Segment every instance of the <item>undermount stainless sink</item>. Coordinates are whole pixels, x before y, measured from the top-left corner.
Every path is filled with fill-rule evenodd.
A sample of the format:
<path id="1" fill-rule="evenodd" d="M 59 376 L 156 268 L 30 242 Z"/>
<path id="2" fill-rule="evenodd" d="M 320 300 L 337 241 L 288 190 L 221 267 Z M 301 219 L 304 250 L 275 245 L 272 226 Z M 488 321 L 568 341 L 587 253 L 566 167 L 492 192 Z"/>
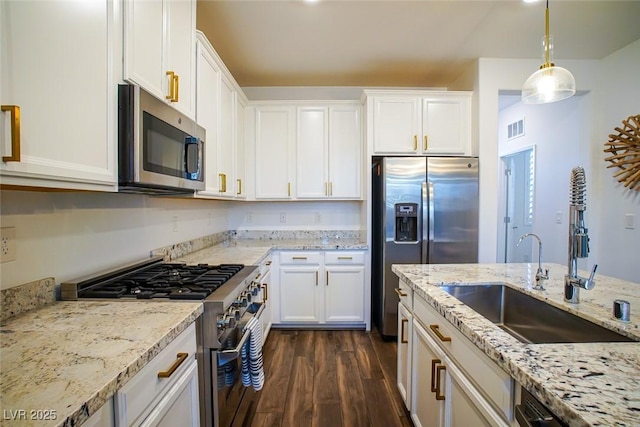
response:
<path id="1" fill-rule="evenodd" d="M 604 342 L 630 342 L 634 340 L 593 323 L 573 314 L 560 309 L 502 284 L 484 284 L 480 285 L 445 285 L 440 288 L 465 304 L 523 343 L 581 343 Z"/>

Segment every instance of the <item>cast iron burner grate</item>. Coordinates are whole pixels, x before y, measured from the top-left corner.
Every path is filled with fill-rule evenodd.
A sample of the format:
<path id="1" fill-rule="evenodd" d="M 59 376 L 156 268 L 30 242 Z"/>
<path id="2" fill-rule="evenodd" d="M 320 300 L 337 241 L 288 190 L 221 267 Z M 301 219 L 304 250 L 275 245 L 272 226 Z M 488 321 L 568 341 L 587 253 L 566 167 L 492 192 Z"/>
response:
<path id="1" fill-rule="evenodd" d="M 148 299 L 161 298 L 191 300 L 200 300 L 205 298 L 245 267 L 241 264 L 230 264 L 210 265 L 206 264 L 190 265 L 171 263 L 163 263 L 113 279 L 100 283 L 78 292 L 78 296 L 82 298 L 125 298 Z"/>

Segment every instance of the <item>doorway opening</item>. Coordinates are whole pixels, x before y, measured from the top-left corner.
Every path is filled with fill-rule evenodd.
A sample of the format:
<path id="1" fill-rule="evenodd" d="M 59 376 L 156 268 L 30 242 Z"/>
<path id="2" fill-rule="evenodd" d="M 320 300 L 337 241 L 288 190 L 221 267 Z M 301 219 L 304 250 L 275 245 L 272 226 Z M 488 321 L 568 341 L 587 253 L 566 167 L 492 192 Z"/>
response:
<path id="1" fill-rule="evenodd" d="M 533 239 L 525 239 L 518 247 L 517 242 L 524 234 L 532 232 L 534 217 L 535 171 L 535 147 L 530 147 L 500 157 L 500 166 L 502 170 L 500 176 L 501 183 L 500 210 L 503 214 L 503 226 L 498 228 L 498 259 L 506 263 L 512 263 L 531 262 L 533 247 Z"/>

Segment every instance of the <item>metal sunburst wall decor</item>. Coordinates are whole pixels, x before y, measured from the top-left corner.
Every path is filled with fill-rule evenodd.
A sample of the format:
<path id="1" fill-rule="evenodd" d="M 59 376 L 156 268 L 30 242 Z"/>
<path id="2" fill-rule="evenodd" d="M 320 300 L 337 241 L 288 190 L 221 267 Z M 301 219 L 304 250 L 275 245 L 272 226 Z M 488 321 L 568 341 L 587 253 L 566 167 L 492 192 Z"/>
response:
<path id="1" fill-rule="evenodd" d="M 609 135 L 609 141 L 605 143 L 604 153 L 610 153 L 613 154 L 604 160 L 611 163 L 607 168 L 618 167 L 620 170 L 612 176 L 629 189 L 640 191 L 640 115 L 634 115 L 622 121 L 623 127 L 615 127 L 614 130 L 619 133 Z"/>

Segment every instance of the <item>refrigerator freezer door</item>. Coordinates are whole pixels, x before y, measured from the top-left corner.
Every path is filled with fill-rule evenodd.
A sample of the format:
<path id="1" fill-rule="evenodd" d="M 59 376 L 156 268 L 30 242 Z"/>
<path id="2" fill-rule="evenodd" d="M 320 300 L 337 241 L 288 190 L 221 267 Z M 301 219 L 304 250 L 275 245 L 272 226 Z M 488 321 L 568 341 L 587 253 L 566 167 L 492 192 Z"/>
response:
<path id="1" fill-rule="evenodd" d="M 427 171 L 426 184 L 423 188 L 423 197 L 426 203 L 424 210 L 426 223 L 423 228 L 422 257 L 422 262 L 431 264 L 438 263 L 470 263 L 477 262 L 478 256 L 478 160 L 474 158 L 441 158 L 429 157 L 427 161 Z"/>
<path id="2" fill-rule="evenodd" d="M 426 162 L 424 157 L 388 157 L 383 159 L 383 198 L 384 208 L 383 212 L 384 234 L 383 261 L 384 260 L 382 299 L 382 324 L 380 332 L 384 335 L 393 336 L 397 335 L 397 311 L 398 297 L 395 291 L 399 286 L 399 279 L 391 270 L 391 264 L 421 264 L 422 208 L 422 202 L 421 193 L 426 174 Z M 412 231 L 414 226 L 417 227 L 414 235 Z"/>

